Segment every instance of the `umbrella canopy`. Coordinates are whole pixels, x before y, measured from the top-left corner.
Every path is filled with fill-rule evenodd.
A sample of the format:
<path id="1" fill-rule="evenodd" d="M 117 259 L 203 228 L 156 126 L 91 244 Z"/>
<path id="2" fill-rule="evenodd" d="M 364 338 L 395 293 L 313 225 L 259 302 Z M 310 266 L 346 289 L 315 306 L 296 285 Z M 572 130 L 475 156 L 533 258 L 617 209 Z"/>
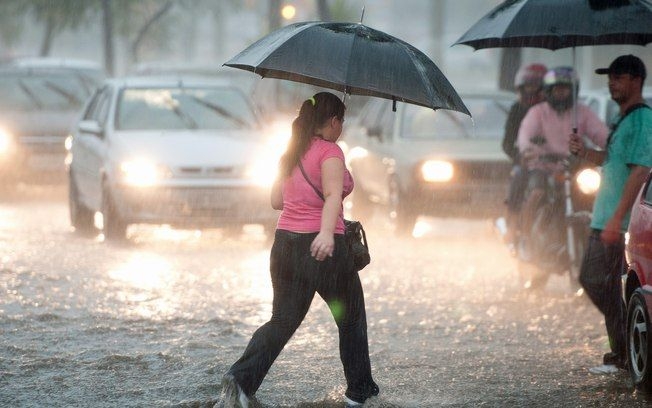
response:
<path id="1" fill-rule="evenodd" d="M 275 31 L 257 41 L 224 64 L 231 67 L 247 70 L 265 77 L 283 79 L 338 90 L 348 94 L 379 97 L 437 109 L 449 109 L 471 115 L 455 90 L 439 69 L 426 55 L 406 42 L 359 23 L 304 22 L 290 25 Z"/>
<path id="2" fill-rule="evenodd" d="M 627 44 L 644 45 L 652 41 L 652 3 L 648 0 L 507 0 L 495 8 L 471 27 L 455 44 L 466 44 L 476 49 L 507 47 L 531 47 L 555 50 L 562 48 L 594 45 Z"/>

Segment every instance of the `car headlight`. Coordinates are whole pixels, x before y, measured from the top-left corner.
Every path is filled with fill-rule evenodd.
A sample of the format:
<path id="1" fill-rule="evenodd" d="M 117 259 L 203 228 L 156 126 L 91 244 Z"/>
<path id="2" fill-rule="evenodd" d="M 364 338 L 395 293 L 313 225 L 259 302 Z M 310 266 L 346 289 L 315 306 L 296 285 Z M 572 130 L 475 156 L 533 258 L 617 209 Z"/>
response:
<path id="1" fill-rule="evenodd" d="M 440 160 L 428 160 L 422 164 L 421 169 L 421 174 L 424 181 L 429 182 L 446 182 L 450 181 L 453 177 L 454 172 L 454 168 L 451 162 Z"/>
<path id="2" fill-rule="evenodd" d="M 277 176 L 280 158 L 286 150 L 292 131 L 291 122 L 282 120 L 278 120 L 265 130 L 267 135 L 264 148 L 260 150 L 258 155 L 253 157 L 253 161 L 247 166 L 245 175 L 257 185 L 264 187 L 271 187 Z"/>
<path id="3" fill-rule="evenodd" d="M 72 149 L 73 137 L 73 136 L 69 134 L 65 139 L 64 142 L 64 146 L 66 150 L 66 151 L 70 151 Z"/>
<path id="4" fill-rule="evenodd" d="M 135 159 L 122 162 L 119 167 L 120 169 L 122 180 L 127 184 L 141 187 L 150 186 L 169 175 L 165 168 L 154 163 L 146 159 Z"/>
<path id="5" fill-rule="evenodd" d="M 13 138 L 12 136 L 9 132 L 5 130 L 0 128 L 0 155 L 5 154 L 9 151 L 12 143 Z"/>
<path id="6" fill-rule="evenodd" d="M 278 172 L 279 158 L 277 155 L 269 154 L 263 154 L 256 159 L 246 170 L 246 177 L 251 180 L 257 185 L 264 187 L 271 187 L 277 176 Z"/>
<path id="7" fill-rule="evenodd" d="M 581 192 L 588 195 L 596 193 L 600 185 L 601 177 L 599 172 L 594 169 L 588 168 L 579 172 L 576 176 L 576 181 L 579 188 Z"/>

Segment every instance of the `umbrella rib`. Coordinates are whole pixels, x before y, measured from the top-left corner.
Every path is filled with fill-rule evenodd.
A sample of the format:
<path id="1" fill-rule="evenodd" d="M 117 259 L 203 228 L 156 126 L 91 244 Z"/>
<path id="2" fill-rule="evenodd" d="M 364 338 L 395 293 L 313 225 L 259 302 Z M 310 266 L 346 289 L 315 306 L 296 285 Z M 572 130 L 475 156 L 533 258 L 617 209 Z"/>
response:
<path id="1" fill-rule="evenodd" d="M 412 49 L 404 42 L 399 40 L 399 43 L 404 52 L 410 57 L 415 55 Z M 428 83 L 429 81 L 423 69 L 419 69 L 418 72 L 421 78 L 424 83 Z M 428 99 L 432 102 L 434 99 L 432 89 L 427 89 Z M 420 59 L 415 58 L 410 58 L 414 61 L 418 61 L 421 68 L 422 67 Z M 403 99 L 403 97 L 400 98 Z"/>
<path id="2" fill-rule="evenodd" d="M 356 29 L 353 34 L 353 38 L 349 52 L 348 60 L 346 66 L 346 73 L 344 83 L 344 88 L 343 92 L 346 94 L 348 89 L 348 93 L 351 94 L 350 87 L 350 65 L 351 59 L 356 42 L 357 38 L 358 40 L 357 29 L 363 26 L 361 23 L 356 23 Z"/>

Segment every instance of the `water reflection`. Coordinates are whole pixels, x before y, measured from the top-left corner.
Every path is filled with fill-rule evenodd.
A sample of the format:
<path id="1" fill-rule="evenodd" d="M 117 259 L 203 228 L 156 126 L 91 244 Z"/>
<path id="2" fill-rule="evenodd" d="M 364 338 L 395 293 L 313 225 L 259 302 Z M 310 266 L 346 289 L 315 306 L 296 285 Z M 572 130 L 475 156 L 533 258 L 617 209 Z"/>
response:
<path id="1" fill-rule="evenodd" d="M 115 294 L 118 300 L 132 306 L 121 312 L 134 317 L 150 318 L 170 316 L 176 308 L 178 295 L 174 289 L 179 273 L 173 269 L 169 261 L 159 255 L 148 253 L 135 253 L 126 262 L 109 271 L 108 276 L 119 284 L 122 288 L 117 290 Z"/>
<path id="2" fill-rule="evenodd" d="M 273 294 L 269 272 L 269 251 L 260 251 L 242 260 L 240 264 L 243 273 L 250 273 L 250 279 L 246 282 L 248 286 L 243 292 L 243 299 L 256 299 L 259 306 L 254 314 L 245 318 L 248 324 L 259 325 L 269 320 L 271 315 Z"/>
<path id="3" fill-rule="evenodd" d="M 418 219 L 415 225 L 413 230 L 412 235 L 415 238 L 419 238 L 427 236 L 428 234 L 432 232 L 433 228 L 431 223 L 425 222 L 424 220 Z"/>
<path id="4" fill-rule="evenodd" d="M 0 208 L 0 230 L 5 231 L 11 230 L 15 229 L 16 224 L 16 220 L 15 213 L 8 208 Z"/>

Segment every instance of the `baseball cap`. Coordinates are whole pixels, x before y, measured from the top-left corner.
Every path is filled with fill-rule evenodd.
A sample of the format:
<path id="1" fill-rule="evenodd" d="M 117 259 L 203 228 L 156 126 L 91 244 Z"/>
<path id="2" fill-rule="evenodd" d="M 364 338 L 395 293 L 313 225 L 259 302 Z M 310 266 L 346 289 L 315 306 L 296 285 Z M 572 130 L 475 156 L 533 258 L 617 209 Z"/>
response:
<path id="1" fill-rule="evenodd" d="M 628 74 L 646 79 L 646 69 L 644 64 L 641 59 L 633 55 L 629 54 L 630 55 L 623 55 L 618 57 L 612 62 L 608 68 L 595 69 L 595 73 L 600 75 L 607 74 L 617 74 L 615 75 Z"/>

